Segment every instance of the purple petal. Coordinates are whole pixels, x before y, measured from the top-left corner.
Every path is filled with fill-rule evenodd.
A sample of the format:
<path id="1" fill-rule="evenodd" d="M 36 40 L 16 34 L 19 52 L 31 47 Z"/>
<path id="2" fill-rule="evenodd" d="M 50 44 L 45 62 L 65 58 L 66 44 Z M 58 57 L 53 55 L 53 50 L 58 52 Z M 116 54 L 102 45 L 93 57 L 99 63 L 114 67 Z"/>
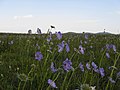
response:
<path id="1" fill-rule="evenodd" d="M 55 70 L 54 63 L 52 61 L 51 66 L 51 70 L 52 72 L 56 72 L 57 70 L 56 68 Z"/>
<path id="2" fill-rule="evenodd" d="M 64 41 L 61 41 L 63 42 L 57 45 L 58 47 L 58 52 L 59 52 L 63 51 L 64 47 Z"/>
<path id="3" fill-rule="evenodd" d="M 98 66 L 93 62 L 92 63 L 92 67 L 95 69 L 97 69 Z"/>
<path id="4" fill-rule="evenodd" d="M 109 53 L 106 52 L 106 56 L 109 60 L 110 56 Z"/>
<path id="5" fill-rule="evenodd" d="M 79 51 L 83 54 L 84 54 L 84 48 L 80 45 L 79 47 Z"/>
<path id="6" fill-rule="evenodd" d="M 41 51 L 40 53 L 39 51 L 35 53 L 35 58 L 36 60 L 40 60 L 43 59 L 43 54 L 42 56 Z"/>
<path id="7" fill-rule="evenodd" d="M 103 68 L 99 68 L 99 71 L 102 77 L 106 76 L 105 75 L 104 70 Z"/>
<path id="8" fill-rule="evenodd" d="M 69 52 L 70 50 L 69 46 L 66 42 L 66 52 Z"/>
<path id="9" fill-rule="evenodd" d="M 86 63 L 86 66 L 88 70 L 91 70 L 90 65 L 89 63 Z"/>
<path id="10" fill-rule="evenodd" d="M 113 47 L 114 52 L 116 52 L 116 46 L 114 44 Z"/>
<path id="11" fill-rule="evenodd" d="M 62 35 L 60 31 L 55 33 L 57 34 L 56 35 L 59 40 L 62 38 Z"/>
<path id="12" fill-rule="evenodd" d="M 111 83 L 117 83 L 110 77 L 108 77 Z"/>
<path id="13" fill-rule="evenodd" d="M 63 63 L 63 66 L 64 70 L 69 71 L 71 68 L 72 70 L 72 63 L 67 57 L 66 59 Z"/>
<path id="14" fill-rule="evenodd" d="M 79 66 L 82 72 L 84 72 L 84 68 L 81 62 L 79 65 Z"/>
<path id="15" fill-rule="evenodd" d="M 54 88 L 57 88 L 56 84 L 55 83 L 55 82 L 50 79 L 48 79 L 48 84 Z"/>
<path id="16" fill-rule="evenodd" d="M 120 77 L 120 70 L 117 74 L 117 77 Z"/>

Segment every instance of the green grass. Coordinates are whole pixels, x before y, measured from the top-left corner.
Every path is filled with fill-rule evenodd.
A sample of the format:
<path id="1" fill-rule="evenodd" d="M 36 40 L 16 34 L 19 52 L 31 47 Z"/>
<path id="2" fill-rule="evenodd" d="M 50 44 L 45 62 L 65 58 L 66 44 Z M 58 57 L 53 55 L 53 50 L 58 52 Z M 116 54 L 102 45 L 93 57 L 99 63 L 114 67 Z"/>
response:
<path id="1" fill-rule="evenodd" d="M 49 79 L 53 80 L 56 84 L 57 88 L 57 90 L 73 90 L 77 89 L 82 90 L 81 88 L 86 87 L 88 87 L 88 89 L 82 89 L 85 90 L 90 90 L 89 87 L 92 86 L 96 86 L 96 90 L 119 90 L 120 86 L 120 79 L 117 78 L 116 75 L 120 70 L 120 35 L 113 35 L 109 34 L 104 35 L 94 34 L 88 34 L 88 39 L 84 39 L 85 33 L 81 34 L 66 33 L 68 34 L 63 34 L 63 36 L 61 40 L 57 39 L 56 35 L 52 35 L 52 39 L 50 43 L 47 42 L 48 34 L 37 35 L 19 34 L 0 34 L 0 90 L 55 90 L 47 83 L 48 79 Z M 89 70 L 86 67 L 86 63 L 89 62 L 91 66 L 91 62 L 95 62 L 99 68 L 104 68 L 105 72 L 105 76 L 103 77 L 99 74 L 93 71 L 93 69 Z M 65 49 L 61 52 L 59 54 L 58 50 L 58 46 L 56 46 L 64 40 L 67 44 L 68 43 L 70 47 L 70 52 L 67 53 Z M 72 63 L 72 67 L 75 69 L 68 72 L 67 72 L 63 69 L 62 65 L 64 60 L 66 60 L 67 57 Z M 114 44 L 116 47 L 116 54 L 111 48 L 110 51 L 108 51 L 110 55 L 110 59 L 107 59 L 106 56 L 107 49 L 105 48 L 106 44 Z M 39 51 L 43 54 L 43 58 L 41 61 L 35 60 L 35 54 L 38 50 Z M 80 44 L 81 45 L 85 48 L 85 52 L 84 54 L 78 53 L 78 52 L 74 50 L 74 48 L 78 49 Z M 54 73 L 50 70 L 51 62 L 55 62 L 55 66 L 58 70 L 58 71 Z M 80 61 L 84 66 L 85 71 L 83 72 L 80 70 L 79 65 Z M 108 78 L 109 77 L 110 77 L 117 82 L 115 83 L 111 83 Z M 91 45 L 94 48 L 90 48 Z M 112 66 L 111 70 L 109 67 Z M 13 45 L 12 43 L 11 41 L 13 41 Z M 86 44 L 83 42 L 87 42 Z M 38 44 L 38 46 L 35 45 Z M 51 50 L 49 49 L 52 48 Z"/>

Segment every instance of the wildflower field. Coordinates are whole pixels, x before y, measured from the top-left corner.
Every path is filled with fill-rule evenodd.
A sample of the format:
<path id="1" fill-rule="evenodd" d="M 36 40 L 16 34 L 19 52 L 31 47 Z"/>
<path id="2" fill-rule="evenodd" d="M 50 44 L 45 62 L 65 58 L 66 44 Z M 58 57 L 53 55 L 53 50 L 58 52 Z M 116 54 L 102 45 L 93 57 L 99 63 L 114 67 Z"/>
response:
<path id="1" fill-rule="evenodd" d="M 0 34 L 0 90 L 120 90 L 120 35 L 106 34 L 90 34 L 84 33 L 80 34 L 74 33 L 66 33 L 62 34 L 61 32 L 57 32 L 53 35 L 50 31 L 48 34 Z"/>

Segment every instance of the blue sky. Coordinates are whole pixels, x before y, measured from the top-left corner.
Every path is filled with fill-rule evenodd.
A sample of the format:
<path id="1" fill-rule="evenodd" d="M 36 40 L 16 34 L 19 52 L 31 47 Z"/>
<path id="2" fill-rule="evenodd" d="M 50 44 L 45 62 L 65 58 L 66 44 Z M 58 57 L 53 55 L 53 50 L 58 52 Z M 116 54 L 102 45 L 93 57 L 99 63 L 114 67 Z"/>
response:
<path id="1" fill-rule="evenodd" d="M 50 25 L 55 25 L 57 29 L 51 31 L 53 32 L 57 31 L 66 32 L 91 32 L 100 32 L 106 29 L 106 31 L 113 33 L 120 33 L 120 0 L 0 0 L 0 32 L 16 32 L 27 33 L 28 29 L 32 29 L 33 33 L 35 33 L 37 28 L 39 27 L 42 31 L 43 32 L 47 32 L 47 29 L 50 28 Z"/>

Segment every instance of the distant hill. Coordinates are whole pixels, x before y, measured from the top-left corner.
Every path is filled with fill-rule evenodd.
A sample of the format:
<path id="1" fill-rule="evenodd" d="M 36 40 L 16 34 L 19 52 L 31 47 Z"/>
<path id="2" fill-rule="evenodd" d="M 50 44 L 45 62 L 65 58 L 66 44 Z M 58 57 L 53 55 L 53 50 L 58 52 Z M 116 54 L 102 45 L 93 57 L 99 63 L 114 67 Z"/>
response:
<path id="1" fill-rule="evenodd" d="M 97 32 L 99 33 L 95 33 L 98 34 L 113 34 L 109 32 Z"/>

